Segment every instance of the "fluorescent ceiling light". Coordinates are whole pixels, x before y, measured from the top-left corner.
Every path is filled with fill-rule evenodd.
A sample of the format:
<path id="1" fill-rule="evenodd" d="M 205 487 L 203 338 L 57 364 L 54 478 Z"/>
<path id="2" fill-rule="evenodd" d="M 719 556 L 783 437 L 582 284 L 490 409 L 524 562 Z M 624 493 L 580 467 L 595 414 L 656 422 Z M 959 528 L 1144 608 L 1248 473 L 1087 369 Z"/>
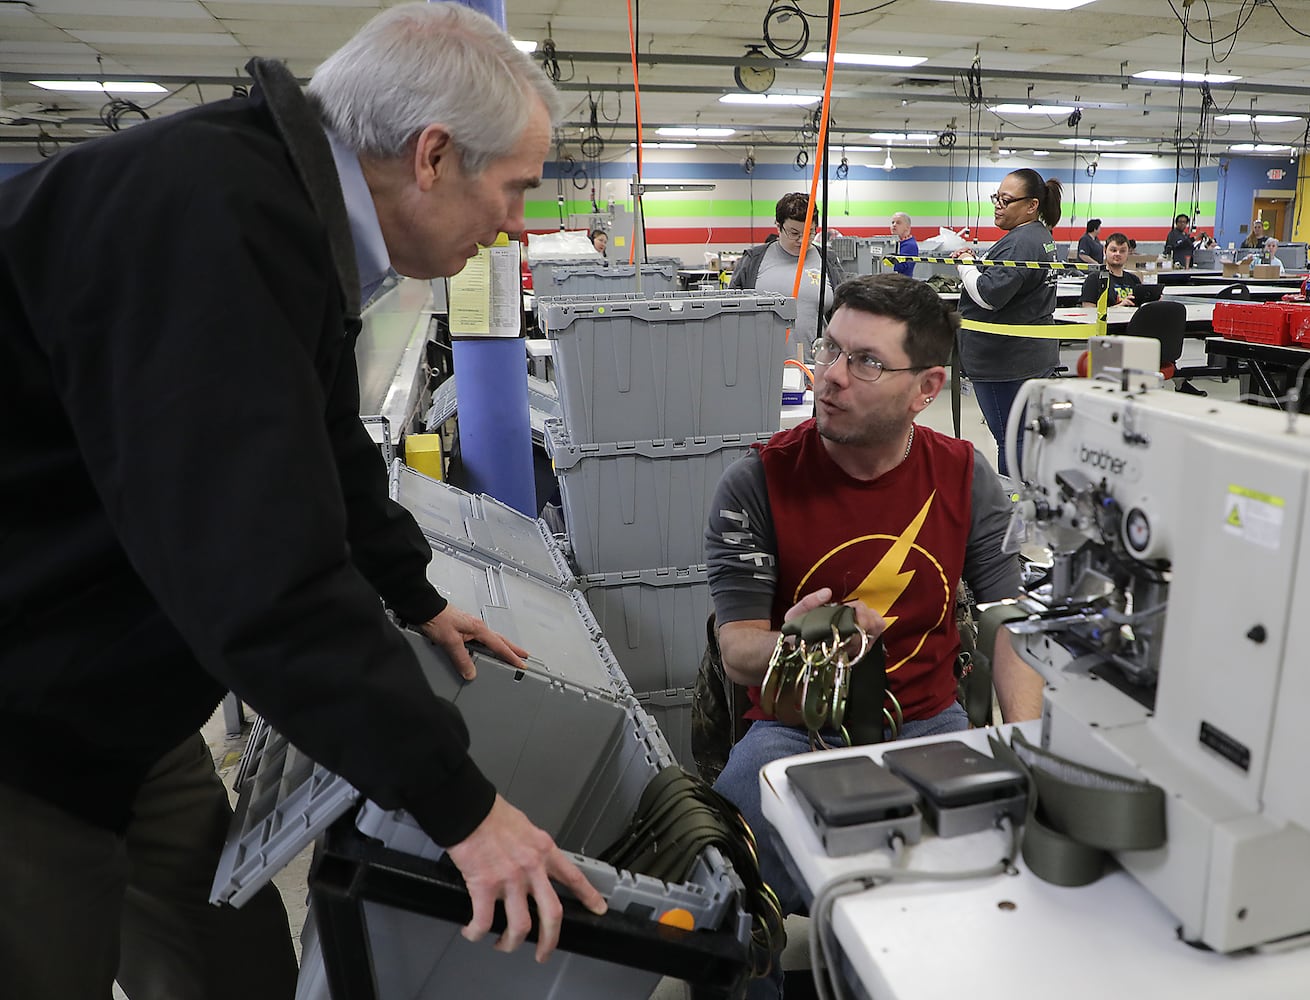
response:
<path id="1" fill-rule="evenodd" d="M 882 151 L 883 147 L 879 146 L 870 147 L 866 146 L 841 146 L 836 148 L 843 154 L 850 153 L 865 153 Z"/>
<path id="2" fill-rule="evenodd" d="M 1030 150 L 1028 155 L 1036 157 L 1043 157 L 1051 155 L 1050 151 L 1042 150 Z"/>
<path id="3" fill-rule="evenodd" d="M 1034 114 L 1057 115 L 1069 114 L 1077 110 L 1071 106 L 1032 104 L 1003 104 L 989 107 L 990 112 L 1000 114 Z"/>
<path id="4" fill-rule="evenodd" d="M 43 89 L 69 92 L 124 93 L 168 93 L 166 88 L 156 83 L 135 81 L 109 81 L 103 83 L 97 81 L 59 80 L 32 80 L 29 84 Z"/>
<path id="5" fill-rule="evenodd" d="M 693 149 L 697 148 L 697 143 L 681 142 L 642 142 L 642 149 Z M 636 148 L 637 143 L 631 142 L 629 148 Z"/>
<path id="6" fill-rule="evenodd" d="M 656 130 L 658 135 L 677 137 L 706 138 L 724 138 L 735 134 L 736 130 L 732 128 L 704 127 L 661 127 Z"/>
<path id="7" fill-rule="evenodd" d="M 1112 151 L 1099 154 L 1102 156 L 1108 158 L 1135 159 L 1152 159 L 1154 154 L 1145 153 L 1121 152 Z"/>
<path id="8" fill-rule="evenodd" d="M 821 95 L 728 93 L 720 97 L 719 102 L 725 103 L 805 106 L 817 103 L 821 100 Z"/>
<path id="9" fill-rule="evenodd" d="M 1177 71 L 1149 70 L 1132 74 L 1133 78 L 1179 82 L 1190 82 L 1226 83 L 1243 79 L 1240 76 L 1189 72 L 1181 73 Z"/>
<path id="10" fill-rule="evenodd" d="M 1219 115 L 1215 120 L 1230 122 L 1250 122 L 1274 124 L 1272 123 L 1280 123 L 1297 122 L 1301 120 L 1299 116 L 1281 115 L 1272 115 L 1258 114 L 1253 117 L 1249 114 L 1243 113 Z"/>
<path id="11" fill-rule="evenodd" d="M 919 65 L 927 61 L 927 57 L 920 57 L 896 55 L 853 53 L 838 51 L 833 62 L 841 64 L 895 67 L 911 67 Z M 827 52 L 810 52 L 802 56 L 802 61 L 827 63 Z"/>
<path id="12" fill-rule="evenodd" d="M 1292 150 L 1294 148 L 1289 145 L 1261 143 L 1257 144 L 1247 143 L 1243 143 L 1228 146 L 1229 151 L 1250 152 L 1250 151 L 1263 152 L 1283 152 Z"/>
<path id="13" fill-rule="evenodd" d="M 537 48 L 537 42 L 517 39 L 513 39 L 513 44 L 521 51 L 525 53 L 533 53 Z"/>
<path id="14" fill-rule="evenodd" d="M 920 132 L 916 133 L 876 132 L 869 134 L 871 138 L 888 142 L 925 142 L 937 139 L 937 133 Z"/>
<path id="15" fill-rule="evenodd" d="M 1092 0 L 942 0 L 945 2 L 969 3 L 1040 10 L 1063 11 L 1074 9 L 1092 2 Z"/>
<path id="16" fill-rule="evenodd" d="M 1124 139 L 1092 139 L 1084 137 L 1072 137 L 1059 140 L 1060 144 L 1074 146 L 1094 146 L 1098 147 L 1107 146 L 1118 146 L 1127 144 L 1128 140 Z"/>

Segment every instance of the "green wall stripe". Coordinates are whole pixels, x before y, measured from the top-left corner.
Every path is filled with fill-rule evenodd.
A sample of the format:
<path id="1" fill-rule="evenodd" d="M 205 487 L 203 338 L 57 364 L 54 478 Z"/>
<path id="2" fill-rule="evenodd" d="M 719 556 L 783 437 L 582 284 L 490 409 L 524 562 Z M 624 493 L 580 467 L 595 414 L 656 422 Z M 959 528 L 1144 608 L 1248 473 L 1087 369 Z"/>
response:
<path id="1" fill-rule="evenodd" d="M 772 221 L 776 199 L 756 199 L 753 206 L 749 199 L 675 198 L 667 196 L 648 196 L 643 204 L 647 219 L 697 219 Z M 984 225 L 991 222 L 990 205 L 982 206 L 966 200 L 907 201 L 903 200 L 851 201 L 848 213 L 845 201 L 830 203 L 830 219 L 840 228 L 838 219 L 853 216 L 863 219 L 883 219 L 898 211 L 906 211 L 914 218 L 935 219 L 959 217 L 961 226 L 968 215 L 979 214 Z M 1131 220 L 1171 220 L 1174 207 L 1172 201 L 1139 202 L 1105 199 L 1064 205 L 1064 218 L 1075 216 L 1082 221 L 1094 214 L 1104 215 L 1109 225 Z M 559 219 L 558 203 L 553 200 L 529 200 L 525 207 L 527 219 Z M 589 200 L 566 201 L 565 215 L 592 211 Z M 1214 218 L 1216 202 L 1212 199 L 1200 203 L 1200 215 L 1204 218 Z"/>

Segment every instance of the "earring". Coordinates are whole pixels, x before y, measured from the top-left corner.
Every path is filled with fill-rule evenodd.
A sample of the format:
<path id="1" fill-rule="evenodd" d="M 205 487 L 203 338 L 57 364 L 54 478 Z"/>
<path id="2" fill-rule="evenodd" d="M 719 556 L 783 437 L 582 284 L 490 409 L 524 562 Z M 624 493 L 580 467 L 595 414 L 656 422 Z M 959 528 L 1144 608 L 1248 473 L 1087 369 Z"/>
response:
<path id="1" fill-rule="evenodd" d="M 930 396 L 925 396 L 924 399 L 925 404 L 929 404 L 933 401 L 934 397 Z"/>

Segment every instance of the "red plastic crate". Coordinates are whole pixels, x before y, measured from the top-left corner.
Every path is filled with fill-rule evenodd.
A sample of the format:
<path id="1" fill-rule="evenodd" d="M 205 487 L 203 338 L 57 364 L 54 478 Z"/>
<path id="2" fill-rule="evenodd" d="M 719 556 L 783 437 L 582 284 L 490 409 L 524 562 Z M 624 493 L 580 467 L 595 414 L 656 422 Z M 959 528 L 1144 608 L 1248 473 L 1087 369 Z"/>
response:
<path id="1" fill-rule="evenodd" d="M 1233 301 L 1216 303 L 1212 323 L 1215 332 L 1229 339 L 1273 345 L 1286 345 L 1291 343 L 1289 321 L 1292 308 L 1298 311 L 1303 307 L 1295 307 L 1279 302 L 1246 303 Z"/>
<path id="2" fill-rule="evenodd" d="M 1310 345 L 1310 304 L 1293 307 L 1294 311 L 1289 313 L 1289 336 L 1292 343 L 1300 345 Z"/>

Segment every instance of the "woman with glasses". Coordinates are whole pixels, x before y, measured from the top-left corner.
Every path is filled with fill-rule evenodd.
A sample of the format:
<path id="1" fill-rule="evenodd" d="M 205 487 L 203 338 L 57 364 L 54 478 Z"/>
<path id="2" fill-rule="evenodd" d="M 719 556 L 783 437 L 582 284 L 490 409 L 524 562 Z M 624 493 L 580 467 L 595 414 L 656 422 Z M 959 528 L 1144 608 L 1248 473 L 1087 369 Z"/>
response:
<path id="1" fill-rule="evenodd" d="M 963 260 L 958 269 L 964 291 L 958 304 L 961 318 L 960 348 L 963 371 L 971 380 L 983 416 L 998 445 L 998 472 L 1009 476 L 1004 451 L 1005 429 L 1010 408 L 1024 380 L 1052 376 L 1059 363 L 1058 339 L 987 332 L 968 328 L 970 321 L 1014 327 L 1050 325 L 1056 304 L 1055 270 L 975 265 Z M 1045 180 L 1035 171 L 1024 168 L 1009 173 L 992 196 L 995 226 L 1007 232 L 983 254 L 984 260 L 1055 261 L 1057 251 L 1051 229 L 1060 221 L 1062 184 L 1054 178 Z M 972 250 L 955 251 L 955 257 L 972 258 Z"/>
<path id="2" fill-rule="evenodd" d="M 792 297 L 799 258 L 804 250 L 805 262 L 797 302 L 797 317 L 793 330 L 800 343 L 809 344 L 820 334 L 819 319 L 822 292 L 822 306 L 825 310 L 833 301 L 833 290 L 846 276 L 831 254 L 827 254 L 827 272 L 822 281 L 822 259 L 819 249 L 806 240 L 805 225 L 809 204 L 808 196 L 802 193 L 789 193 L 777 202 L 775 212 L 777 232 L 769 235 L 763 244 L 746 250 L 734 269 L 730 289 L 755 289 Z"/>

